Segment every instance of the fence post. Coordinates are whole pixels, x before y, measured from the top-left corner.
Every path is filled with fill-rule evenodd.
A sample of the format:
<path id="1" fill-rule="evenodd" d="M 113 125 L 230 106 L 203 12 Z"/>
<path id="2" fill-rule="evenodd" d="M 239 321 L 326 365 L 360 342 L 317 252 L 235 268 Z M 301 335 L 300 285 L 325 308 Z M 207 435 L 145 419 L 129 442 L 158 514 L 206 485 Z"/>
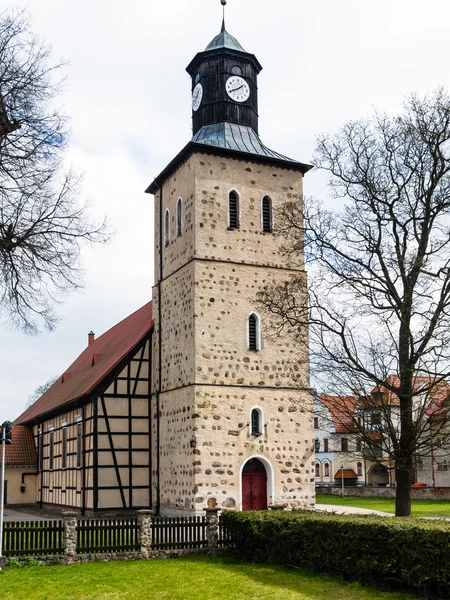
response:
<path id="1" fill-rule="evenodd" d="M 209 549 L 215 549 L 218 547 L 219 537 L 219 513 L 220 509 L 213 507 L 204 508 L 206 515 L 206 529 L 207 545 Z"/>
<path id="2" fill-rule="evenodd" d="M 140 547 L 140 551 L 144 559 L 149 559 L 151 556 L 152 530 L 152 518 L 155 514 L 154 510 L 145 509 L 137 511 L 138 515 L 138 536 Z"/>
<path id="3" fill-rule="evenodd" d="M 62 511 L 63 525 L 63 536 L 64 558 L 65 562 L 71 562 L 76 554 L 77 546 L 77 513 L 69 511 Z"/>

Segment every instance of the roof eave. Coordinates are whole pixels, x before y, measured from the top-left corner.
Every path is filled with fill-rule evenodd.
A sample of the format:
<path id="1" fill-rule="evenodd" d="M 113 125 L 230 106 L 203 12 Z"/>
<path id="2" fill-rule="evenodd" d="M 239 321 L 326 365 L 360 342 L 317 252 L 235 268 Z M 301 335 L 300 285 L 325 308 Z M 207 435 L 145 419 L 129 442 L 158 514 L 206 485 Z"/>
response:
<path id="1" fill-rule="evenodd" d="M 210 154 L 234 158 L 241 160 L 247 160 L 263 164 L 270 164 L 293 170 L 300 171 L 304 176 L 313 166 L 299 162 L 286 160 L 244 152 L 197 142 L 190 141 L 154 180 L 147 188 L 144 192 L 154 194 L 161 187 L 170 175 L 186 160 L 195 152 L 206 154 Z"/>
<path id="2" fill-rule="evenodd" d="M 186 68 L 186 70 L 191 77 L 195 74 L 196 69 L 196 65 L 201 61 L 205 59 L 218 53 L 222 55 L 227 53 L 232 56 L 236 57 L 240 57 L 244 56 L 253 62 L 257 70 L 258 74 L 262 71 L 263 67 L 262 66 L 254 54 L 243 51 L 236 50 L 229 48 L 224 47 L 222 48 L 217 48 L 200 52 L 199 51 Z"/>

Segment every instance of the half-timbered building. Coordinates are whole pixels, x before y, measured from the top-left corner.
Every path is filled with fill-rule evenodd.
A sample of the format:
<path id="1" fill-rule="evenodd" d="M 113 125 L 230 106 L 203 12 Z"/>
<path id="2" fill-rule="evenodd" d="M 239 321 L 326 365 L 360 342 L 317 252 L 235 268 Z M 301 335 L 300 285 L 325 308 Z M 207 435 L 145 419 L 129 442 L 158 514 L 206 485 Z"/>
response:
<path id="1" fill-rule="evenodd" d="M 90 332 L 87 347 L 48 390 L 15 421 L 14 432 L 18 425 L 28 427 L 33 433 L 37 455 L 37 501 L 42 505 L 55 505 L 75 508 L 83 512 L 88 511 L 125 509 L 147 507 L 151 504 L 151 477 L 150 394 L 152 315 L 152 307 L 149 303 L 97 338 Z"/>

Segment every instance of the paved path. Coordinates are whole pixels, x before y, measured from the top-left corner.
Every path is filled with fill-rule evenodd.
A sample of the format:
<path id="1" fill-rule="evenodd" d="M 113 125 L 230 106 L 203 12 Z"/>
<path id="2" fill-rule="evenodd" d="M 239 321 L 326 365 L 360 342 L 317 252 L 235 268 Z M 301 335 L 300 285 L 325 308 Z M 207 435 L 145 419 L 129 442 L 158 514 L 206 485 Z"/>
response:
<path id="1" fill-rule="evenodd" d="M 338 505 L 324 504 L 315 504 L 315 510 L 320 511 L 330 512 L 334 512 L 338 514 L 345 514 L 368 515 L 375 515 L 389 517 L 393 517 L 395 514 L 379 511 L 355 507 Z"/>
<path id="2" fill-rule="evenodd" d="M 15 521 L 26 521 L 49 520 L 54 520 L 55 517 L 43 516 L 39 516 L 35 514 L 25 512 L 25 510 L 16 510 L 9 508 L 4 508 L 4 522 Z M 56 517 L 57 518 L 61 517 Z"/>

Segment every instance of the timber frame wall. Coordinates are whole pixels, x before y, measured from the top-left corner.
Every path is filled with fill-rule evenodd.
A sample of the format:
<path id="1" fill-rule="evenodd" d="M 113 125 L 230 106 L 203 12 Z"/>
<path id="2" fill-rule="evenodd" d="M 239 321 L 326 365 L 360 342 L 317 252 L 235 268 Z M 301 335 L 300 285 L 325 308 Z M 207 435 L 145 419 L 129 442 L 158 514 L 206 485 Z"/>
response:
<path id="1" fill-rule="evenodd" d="M 152 486 L 151 425 L 150 391 L 151 387 L 151 331 L 115 369 L 113 373 L 106 377 L 89 397 L 84 397 L 59 414 L 45 415 L 45 420 L 35 424 L 33 428 L 38 457 L 38 502 L 42 505 L 50 505 L 74 508 L 82 512 L 89 511 L 152 508 L 151 490 Z M 63 466 L 63 435 L 67 440 L 66 464 Z M 53 469 L 51 463 L 51 440 L 53 436 Z M 81 435 L 77 441 L 77 429 L 81 422 Z M 81 442 L 81 448 L 77 457 L 77 447 Z"/>

